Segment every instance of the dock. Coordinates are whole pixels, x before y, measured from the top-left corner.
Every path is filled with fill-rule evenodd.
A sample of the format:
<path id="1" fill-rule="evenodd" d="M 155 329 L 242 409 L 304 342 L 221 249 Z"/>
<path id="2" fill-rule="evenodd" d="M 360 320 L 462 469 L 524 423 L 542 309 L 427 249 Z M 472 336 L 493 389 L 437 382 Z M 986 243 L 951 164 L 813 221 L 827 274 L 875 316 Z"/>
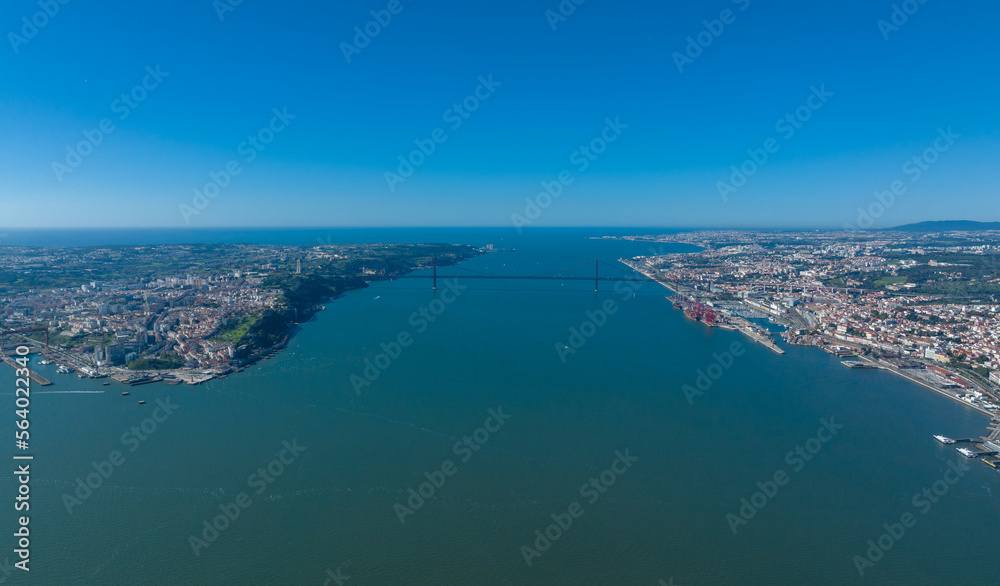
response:
<path id="1" fill-rule="evenodd" d="M 982 451 L 974 451 L 967 448 L 957 448 L 957 451 L 964 456 L 968 458 L 978 458 L 982 456 L 993 456 L 997 455 L 997 451 L 986 450 Z"/>
<path id="2" fill-rule="evenodd" d="M 141 373 L 137 374 L 115 373 L 110 377 L 117 382 L 131 386 L 136 386 L 158 382 L 163 380 L 160 376 L 152 374 Z"/>
<path id="3" fill-rule="evenodd" d="M 755 341 L 763 345 L 778 354 L 785 354 L 784 350 L 775 344 L 771 338 L 755 331 L 751 323 L 745 320 L 741 320 L 737 322 L 736 328 L 741 332 Z"/>
<path id="4" fill-rule="evenodd" d="M 51 382 L 34 371 L 29 369 L 29 376 L 31 380 L 42 386 L 49 386 L 53 384 Z M 23 367 L 8 356 L 2 355 L 3 361 L 16 370 L 23 369 Z"/>
<path id="5" fill-rule="evenodd" d="M 875 365 L 868 363 L 860 361 L 842 361 L 841 364 L 846 367 L 852 369 L 878 369 L 879 367 Z"/>
<path id="6" fill-rule="evenodd" d="M 719 321 L 708 325 L 734 331 L 739 331 L 753 340 L 778 354 L 785 354 L 784 350 L 777 345 L 770 336 L 758 332 L 752 323 L 742 318 L 731 316 L 728 311 L 717 309 L 718 313 L 725 317 L 727 321 Z M 680 298 L 691 299 L 692 291 L 685 291 L 683 287 L 662 278 L 658 275 L 635 263 L 622 259 L 622 263 L 651 280 L 663 286 Z"/>

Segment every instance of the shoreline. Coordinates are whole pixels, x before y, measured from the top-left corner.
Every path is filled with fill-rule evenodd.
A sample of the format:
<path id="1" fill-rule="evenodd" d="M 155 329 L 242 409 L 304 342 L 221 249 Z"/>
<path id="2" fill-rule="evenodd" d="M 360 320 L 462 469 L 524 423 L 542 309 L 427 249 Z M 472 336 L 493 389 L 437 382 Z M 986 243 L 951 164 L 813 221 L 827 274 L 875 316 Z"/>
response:
<path id="1" fill-rule="evenodd" d="M 736 323 L 722 324 L 705 324 L 709 327 L 718 327 L 722 329 L 733 331 L 738 331 L 752 340 L 757 343 L 780 355 L 785 354 L 785 350 L 781 348 L 769 337 L 754 331 L 751 322 L 743 318 L 738 317 L 734 319 L 726 313 L 725 315 Z M 687 293 L 681 291 L 680 286 L 669 281 L 663 280 L 641 268 L 634 266 L 625 260 L 621 260 L 622 263 L 671 291 L 675 295 L 681 297 L 688 297 Z"/>
<path id="2" fill-rule="evenodd" d="M 983 408 L 963 400 L 958 395 L 947 390 L 934 387 L 923 381 L 904 373 L 899 369 L 893 368 L 859 354 L 857 358 L 876 367 L 880 370 L 883 370 L 937 393 L 989 417 L 993 420 L 997 415 Z M 630 263 L 622 261 L 626 265 L 668 289 L 676 295 L 684 295 L 675 284 L 665 281 Z M 737 327 L 736 330 L 764 345 L 760 340 Z"/>
<path id="3" fill-rule="evenodd" d="M 963 400 L 956 394 L 944 389 L 935 388 L 929 384 L 914 377 L 909 376 L 904 373 L 900 369 L 889 367 L 871 359 L 863 356 L 857 356 L 858 359 L 877 366 L 879 370 L 883 370 L 889 372 L 921 386 L 951 399 L 963 405 L 978 411 L 983 414 L 988 416 L 992 419 L 996 416 L 991 412 L 986 410 L 978 406 Z"/>
<path id="4" fill-rule="evenodd" d="M 415 266 L 407 270 L 389 275 L 368 275 L 345 279 L 344 283 L 348 286 L 329 295 L 307 300 L 309 307 L 299 312 L 294 321 L 288 321 L 278 334 L 281 340 L 266 347 L 257 348 L 252 355 L 239 359 L 233 359 L 226 367 L 155 370 L 130 370 L 122 366 L 103 367 L 99 369 L 71 355 L 69 350 L 57 347 L 46 350 L 36 345 L 37 341 L 32 340 L 31 347 L 33 353 L 49 361 L 54 365 L 67 368 L 70 372 L 61 374 L 75 374 L 82 379 L 109 379 L 128 387 L 140 386 L 159 383 L 169 386 L 185 384 L 195 386 L 242 372 L 260 361 L 269 359 L 285 348 L 301 327 L 314 319 L 317 313 L 326 310 L 326 306 L 348 293 L 368 288 L 371 283 L 395 280 L 401 276 L 430 268 L 426 266 Z M 441 264 L 437 267 L 455 265 L 485 254 L 485 250 L 475 249 L 475 254 L 456 259 L 451 263 Z M 295 311 L 293 307 L 284 307 L 281 312 Z"/>

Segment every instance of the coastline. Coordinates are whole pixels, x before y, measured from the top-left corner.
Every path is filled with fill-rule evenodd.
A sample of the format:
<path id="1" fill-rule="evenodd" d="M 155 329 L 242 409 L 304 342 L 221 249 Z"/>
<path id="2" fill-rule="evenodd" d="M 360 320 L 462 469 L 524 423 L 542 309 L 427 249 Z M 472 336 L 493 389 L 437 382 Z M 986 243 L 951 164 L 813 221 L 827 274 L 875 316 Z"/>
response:
<path id="1" fill-rule="evenodd" d="M 936 388 L 927 383 L 916 378 L 907 375 L 900 369 L 890 367 L 863 356 L 857 356 L 858 359 L 878 367 L 878 369 L 887 371 L 935 392 L 952 399 L 961 404 L 974 409 L 992 418 L 996 416 L 993 413 L 961 399 L 957 394 L 949 392 L 945 389 Z"/>
<path id="2" fill-rule="evenodd" d="M 160 383 L 170 386 L 184 384 L 194 386 L 241 372 L 261 360 L 269 359 L 285 348 L 300 327 L 314 318 L 315 314 L 326 309 L 325 305 L 334 302 L 346 293 L 367 288 L 373 282 L 391 281 L 417 271 L 429 269 L 429 266 L 414 266 L 396 273 L 385 275 L 356 275 L 348 277 L 335 277 L 339 282 L 321 295 L 299 298 L 294 305 L 287 304 L 279 309 L 264 313 L 255 324 L 263 324 L 265 318 L 280 321 L 280 326 L 267 334 L 277 341 L 257 347 L 248 355 L 231 360 L 228 366 L 217 368 L 203 368 L 152 370 L 130 370 L 121 366 L 94 368 L 62 348 L 42 349 L 33 340 L 31 346 L 33 352 L 57 366 L 67 368 L 70 372 L 61 374 L 77 374 L 79 378 L 97 379 L 108 378 L 129 387 Z M 440 263 L 438 267 L 451 266 L 484 254 L 486 250 L 469 247 L 473 252 L 467 256 L 446 259 L 452 262 Z M 241 341 L 255 331 L 251 328 Z"/>
<path id="3" fill-rule="evenodd" d="M 936 388 L 925 382 L 904 373 L 899 369 L 890 367 L 859 354 L 858 359 L 886 371 L 962 404 L 992 418 L 996 417 L 995 414 L 977 405 L 962 400 L 960 396 L 945 389 Z M 676 295 L 685 295 L 676 284 L 661 279 L 650 272 L 627 262 L 623 258 L 622 263 L 663 286 Z M 754 336 L 740 328 L 735 328 L 759 343 L 763 343 Z"/>
<path id="4" fill-rule="evenodd" d="M 729 316 L 725 314 L 729 319 L 736 323 L 724 324 L 714 324 L 714 327 L 740 332 L 755 342 L 764 346 L 777 354 L 785 354 L 784 350 L 775 344 L 773 340 L 766 336 L 759 333 L 754 330 L 754 325 L 750 322 L 742 318 Z M 683 291 L 679 285 L 659 278 L 655 275 L 640 267 L 636 266 L 621 258 L 622 263 L 671 291 L 675 296 L 686 298 L 690 295 Z"/>

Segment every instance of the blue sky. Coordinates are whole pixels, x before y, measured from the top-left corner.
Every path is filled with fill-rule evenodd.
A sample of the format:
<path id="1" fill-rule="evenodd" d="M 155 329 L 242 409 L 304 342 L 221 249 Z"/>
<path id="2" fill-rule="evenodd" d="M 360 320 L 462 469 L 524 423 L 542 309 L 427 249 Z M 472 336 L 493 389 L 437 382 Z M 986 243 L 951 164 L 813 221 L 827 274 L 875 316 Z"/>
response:
<path id="1" fill-rule="evenodd" d="M 983 0 L 964 3 L 855 1 L 832 3 L 748 0 L 677 2 L 587 0 L 559 19 L 560 2 L 423 0 L 281 3 L 274 0 L 247 0 L 221 13 L 225 0 L 183 0 L 159 4 L 71 0 L 50 18 L 37 1 L 9 0 L 0 9 L 0 79 L 0 227 L 512 225 L 512 215 L 529 216 L 528 201 L 544 204 L 529 225 L 836 227 L 858 223 L 858 207 L 870 210 L 875 227 L 931 219 L 1000 220 L 996 171 L 1000 145 L 1000 46 L 996 41 L 1000 4 Z M 719 187 L 756 151 L 759 155 L 769 138 L 777 149 L 733 192 Z M 628 126 L 584 167 L 577 150 L 602 136 L 609 118 Z M 415 140 L 435 147 L 402 182 L 387 178 L 416 147 Z M 449 108 L 476 94 L 479 107 L 456 127 Z M 572 179 L 551 203 L 537 194 L 562 174 Z M 905 189 L 881 208 L 874 194 L 898 180 Z M 775 123 L 797 109 L 805 117 L 791 135 Z M 344 49 L 366 25 L 376 33 L 361 50 Z M 211 180 L 223 184 L 214 198 L 196 199 Z M 373 10 L 385 21 L 388 8 L 398 11 L 384 26 L 371 24 Z M 264 130 L 262 150 L 241 143 Z M 115 126 L 94 145 L 96 135 L 102 120 Z M 235 163 L 240 173 L 226 180 L 220 173 Z M 827 97 L 810 101 L 812 87 L 825 90 Z M 122 93 L 143 98 L 125 107 Z M 951 127 L 951 141 L 934 141 Z M 273 121 L 275 108 L 291 115 Z M 486 90 L 479 78 L 497 82 Z"/>

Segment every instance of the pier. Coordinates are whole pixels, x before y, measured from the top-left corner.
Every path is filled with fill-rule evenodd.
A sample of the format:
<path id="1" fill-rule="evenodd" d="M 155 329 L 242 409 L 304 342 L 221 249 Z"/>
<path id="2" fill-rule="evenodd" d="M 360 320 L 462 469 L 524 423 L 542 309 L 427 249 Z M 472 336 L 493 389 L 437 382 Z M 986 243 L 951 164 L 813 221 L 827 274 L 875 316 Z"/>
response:
<path id="1" fill-rule="evenodd" d="M 32 370 L 28 369 L 30 379 L 42 386 L 49 386 L 53 384 L 48 380 Z M 5 354 L 2 357 L 3 361 L 16 370 L 23 370 L 24 368 L 10 357 Z"/>
<path id="2" fill-rule="evenodd" d="M 967 448 L 957 448 L 957 451 L 964 456 L 971 459 L 978 458 L 982 456 L 994 456 L 999 452 L 990 450 L 980 451 L 974 451 Z"/>
<path id="3" fill-rule="evenodd" d="M 757 332 L 748 325 L 737 326 L 737 329 L 755 341 L 778 354 L 785 354 L 785 351 L 774 343 L 772 339 Z"/>

